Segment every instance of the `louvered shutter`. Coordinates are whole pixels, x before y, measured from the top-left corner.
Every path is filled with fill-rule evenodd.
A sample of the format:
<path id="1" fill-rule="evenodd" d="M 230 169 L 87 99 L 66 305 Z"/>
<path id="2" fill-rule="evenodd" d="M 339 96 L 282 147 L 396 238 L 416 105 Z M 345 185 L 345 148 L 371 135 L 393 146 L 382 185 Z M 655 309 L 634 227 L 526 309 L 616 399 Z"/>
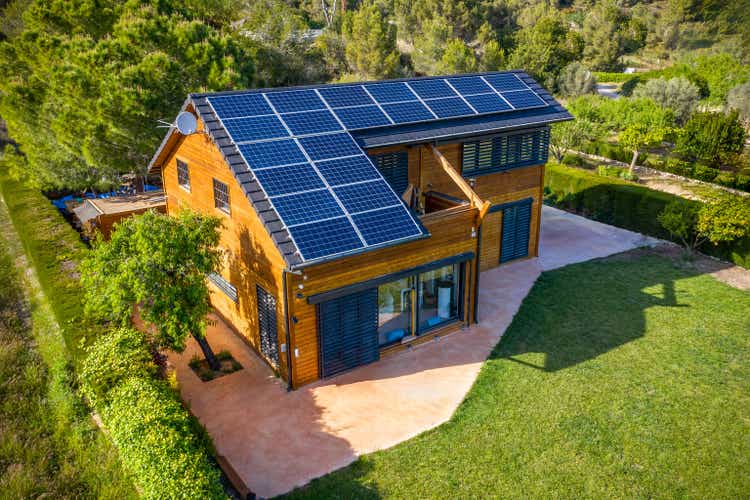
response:
<path id="1" fill-rule="evenodd" d="M 409 183 L 408 178 L 408 155 L 406 151 L 400 151 L 396 152 L 374 155 L 371 157 L 380 172 L 399 197 L 406 191 Z"/>
<path id="2" fill-rule="evenodd" d="M 318 304 L 317 308 L 320 345 L 320 362 L 321 378 L 329 377 L 353 368 L 376 361 L 379 357 L 378 338 L 377 334 L 378 318 L 377 289 L 373 288 Z"/>
<path id="3" fill-rule="evenodd" d="M 279 360 L 278 349 L 278 338 L 276 308 L 276 300 L 272 295 L 261 287 L 256 285 L 256 289 L 258 312 L 258 317 L 260 344 L 260 350 L 264 357 L 276 367 L 278 367 Z"/>
<path id="4" fill-rule="evenodd" d="M 532 200 L 528 199 L 511 205 L 503 209 L 501 245 L 501 251 L 500 262 L 502 263 L 527 256 L 530 233 Z"/>

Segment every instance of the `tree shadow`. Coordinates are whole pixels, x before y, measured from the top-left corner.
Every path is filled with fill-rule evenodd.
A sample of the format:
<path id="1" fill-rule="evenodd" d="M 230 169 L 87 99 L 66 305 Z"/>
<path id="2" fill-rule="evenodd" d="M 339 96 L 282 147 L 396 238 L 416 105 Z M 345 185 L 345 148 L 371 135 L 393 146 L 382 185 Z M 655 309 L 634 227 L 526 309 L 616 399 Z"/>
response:
<path id="1" fill-rule="evenodd" d="M 689 306 L 680 303 L 674 281 L 702 273 L 698 269 L 679 266 L 670 260 L 671 265 L 665 265 L 665 258 L 654 255 L 636 256 L 629 252 L 620 255 L 544 273 L 537 282 L 490 358 L 501 358 L 550 372 L 564 369 L 596 358 L 610 351 L 642 337 L 646 329 L 646 310 L 653 307 L 680 308 Z M 643 265 L 641 273 L 631 273 L 632 265 L 624 265 L 625 261 L 637 258 Z M 592 278 L 581 288 L 581 272 Z M 529 354 L 543 354 L 543 362 L 537 357 Z M 607 265 L 606 271 L 595 268 Z"/>

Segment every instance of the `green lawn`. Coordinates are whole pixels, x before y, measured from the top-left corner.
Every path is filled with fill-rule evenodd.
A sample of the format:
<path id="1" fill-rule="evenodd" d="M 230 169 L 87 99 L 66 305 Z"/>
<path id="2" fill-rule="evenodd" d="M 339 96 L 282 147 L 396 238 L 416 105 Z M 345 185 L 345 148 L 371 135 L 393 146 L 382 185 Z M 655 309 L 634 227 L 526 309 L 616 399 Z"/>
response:
<path id="1" fill-rule="evenodd" d="M 318 480 L 291 496 L 318 498 L 393 497 L 405 498 L 528 497 L 654 497 L 739 498 L 750 493 L 750 294 L 729 287 L 658 255 L 639 255 L 585 263 L 542 274 L 507 333 L 485 365 L 475 385 L 450 422 L 394 448 L 360 458 L 355 464 Z"/>

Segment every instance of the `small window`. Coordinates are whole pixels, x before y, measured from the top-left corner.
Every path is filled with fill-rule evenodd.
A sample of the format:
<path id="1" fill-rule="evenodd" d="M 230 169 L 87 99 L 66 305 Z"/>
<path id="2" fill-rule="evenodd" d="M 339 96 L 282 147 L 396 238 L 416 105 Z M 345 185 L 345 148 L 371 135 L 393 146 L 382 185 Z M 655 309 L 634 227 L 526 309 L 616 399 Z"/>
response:
<path id="1" fill-rule="evenodd" d="M 227 185 L 213 178 L 213 187 L 215 207 L 224 212 L 228 214 L 230 213 L 230 208 L 229 191 Z"/>
<path id="2" fill-rule="evenodd" d="M 190 192 L 190 180 L 188 164 L 185 162 L 177 159 L 177 172 L 178 182 L 179 186 L 180 186 Z"/>
<path id="3" fill-rule="evenodd" d="M 238 302 L 238 296 L 237 289 L 223 277 L 221 275 L 212 272 L 208 274 L 208 280 L 212 283 L 218 288 L 234 302 Z"/>

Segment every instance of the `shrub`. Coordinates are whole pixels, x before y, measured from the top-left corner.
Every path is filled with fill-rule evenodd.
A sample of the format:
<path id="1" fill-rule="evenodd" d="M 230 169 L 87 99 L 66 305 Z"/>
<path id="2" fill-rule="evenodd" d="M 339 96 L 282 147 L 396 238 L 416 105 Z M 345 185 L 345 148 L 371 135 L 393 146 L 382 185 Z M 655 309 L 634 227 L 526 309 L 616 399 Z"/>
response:
<path id="1" fill-rule="evenodd" d="M 691 164 L 677 158 L 669 158 L 664 166 L 666 172 L 673 173 L 673 174 L 691 178 L 694 176 L 694 166 Z"/>
<path id="2" fill-rule="evenodd" d="M 745 131 L 739 120 L 737 111 L 733 111 L 726 115 L 721 112 L 702 112 L 693 114 L 679 135 L 676 146 L 676 150 L 693 158 L 704 161 L 713 166 L 718 165 L 741 152 L 745 143 Z"/>
<path id="3" fill-rule="evenodd" d="M 558 87 L 561 94 L 565 96 L 575 96 L 594 93 L 596 90 L 596 78 L 592 72 L 587 69 L 584 65 L 579 62 L 574 62 L 567 65 L 562 71 L 558 79 Z"/>
<path id="4" fill-rule="evenodd" d="M 696 226 L 700 210 L 699 205 L 682 200 L 673 200 L 658 214 L 657 219 L 662 226 L 670 232 L 670 234 L 679 239 L 688 251 L 695 251 L 702 240 L 696 230 Z"/>
<path id="5" fill-rule="evenodd" d="M 564 209 L 568 209 L 599 221 L 659 238 L 672 239 L 671 235 L 659 222 L 657 217 L 669 203 L 676 200 L 691 204 L 701 205 L 701 202 L 683 199 L 675 195 L 658 191 L 612 178 L 602 177 L 579 169 L 548 163 L 545 174 L 545 201 Z M 750 268 L 750 236 L 746 236 L 729 243 L 725 242 L 701 247 L 702 251 L 742 266 Z"/>
<path id="6" fill-rule="evenodd" d="M 164 381 L 138 377 L 132 377 L 111 391 L 111 402 L 102 413 L 113 440 L 119 449 L 124 466 L 132 475 L 144 498 L 225 498 L 221 485 L 218 471 L 211 463 L 205 450 L 208 443 L 198 438 L 200 431 L 180 403 L 173 390 Z"/>
<path id="7" fill-rule="evenodd" d="M 727 108 L 730 110 L 737 110 L 740 119 L 748 125 L 750 125 L 750 81 L 730 89 L 727 99 Z"/>
<path id="8" fill-rule="evenodd" d="M 154 376 L 157 371 L 143 333 L 131 328 L 123 327 L 111 331 L 102 336 L 86 349 L 87 355 L 82 364 L 80 374 L 82 390 L 94 407 L 99 408 L 109 403 L 109 393 L 126 379 L 133 377 L 141 377 L 148 378 Z"/>
<path id="9" fill-rule="evenodd" d="M 649 98 L 661 106 L 673 110 L 677 119 L 680 123 L 684 123 L 690 116 L 697 104 L 700 98 L 700 92 L 697 86 L 684 77 L 676 77 L 668 80 L 662 77 L 650 80 L 639 86 L 633 91 L 633 97 L 638 98 Z"/>
<path id="10" fill-rule="evenodd" d="M 720 172 L 713 180 L 714 183 L 727 187 L 731 188 L 735 188 L 737 185 L 737 177 L 733 174 L 725 172 Z"/>
<path id="11" fill-rule="evenodd" d="M 707 182 L 712 182 L 716 177 L 719 173 L 719 169 L 712 168 L 705 165 L 700 164 L 696 164 L 693 169 L 692 176 L 695 179 Z"/>

